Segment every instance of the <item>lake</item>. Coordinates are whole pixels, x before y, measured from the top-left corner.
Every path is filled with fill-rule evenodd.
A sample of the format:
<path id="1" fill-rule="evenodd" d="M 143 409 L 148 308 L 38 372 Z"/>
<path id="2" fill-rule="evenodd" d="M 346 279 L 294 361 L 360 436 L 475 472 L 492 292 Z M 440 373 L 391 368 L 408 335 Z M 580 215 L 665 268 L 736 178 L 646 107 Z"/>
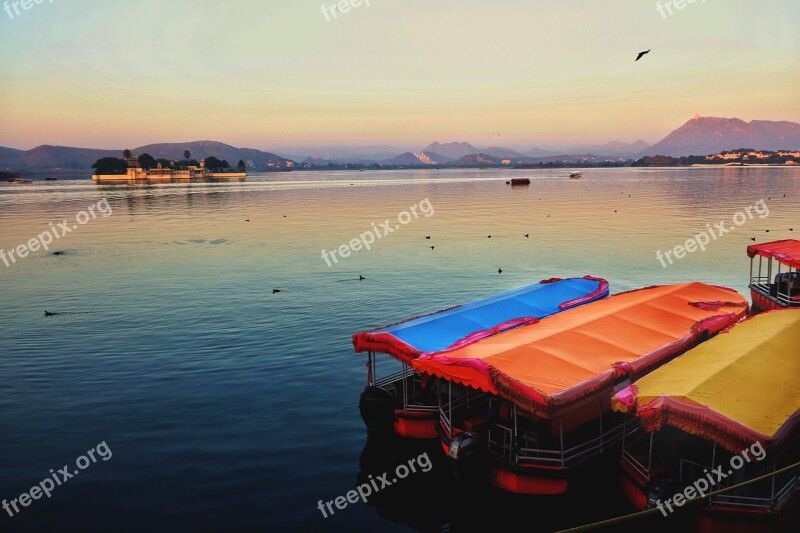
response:
<path id="1" fill-rule="evenodd" d="M 88 180 L 37 181 L 30 186 L 0 184 L 0 249 L 14 249 L 64 220 L 77 227 L 49 245 L 63 256 L 40 250 L 0 268 L 0 498 L 15 498 L 103 441 L 112 453 L 11 517 L 0 510 L 0 531 L 266 531 L 278 530 L 461 531 L 477 527 L 503 527 L 512 517 L 525 516 L 534 531 L 547 531 L 631 512 L 618 493 L 613 473 L 600 479 L 588 494 L 555 500 L 512 497 L 488 490 L 462 496 L 454 485 L 439 448 L 368 441 L 356 406 L 366 379 L 366 356 L 352 353 L 351 334 L 549 278 L 590 274 L 608 279 L 613 293 L 646 286 L 695 280 L 732 287 L 749 298 L 747 244 L 800 236 L 800 168 L 586 169 L 582 180 L 569 180 L 567 170 L 429 170 L 253 174 L 245 182 L 144 185 L 97 185 Z M 433 457 L 431 472 L 414 474 L 368 504 L 355 503 L 325 519 L 316 506 L 356 488 L 360 470 L 396 465 L 423 452 Z M 723 220 L 733 230 L 666 267 L 655 257 Z M 329 263 L 321 256 L 388 221 L 392 231 L 366 248 Z M 75 225 L 76 214 L 105 199 L 111 214 L 84 217 L 85 224 Z M 761 209 L 735 227 L 734 216 L 761 201 Z M 512 177 L 531 177 L 530 187 L 512 187 L 504 183 Z M 431 208 L 426 217 L 419 204 L 427 199 Z"/>

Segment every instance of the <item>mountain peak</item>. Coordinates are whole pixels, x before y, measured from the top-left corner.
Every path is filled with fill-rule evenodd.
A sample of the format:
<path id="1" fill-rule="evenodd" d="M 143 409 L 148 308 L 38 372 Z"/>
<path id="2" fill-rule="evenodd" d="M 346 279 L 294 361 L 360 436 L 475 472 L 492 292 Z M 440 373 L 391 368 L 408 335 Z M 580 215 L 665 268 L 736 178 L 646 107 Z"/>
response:
<path id="1" fill-rule="evenodd" d="M 458 159 L 467 155 L 478 153 L 480 151 L 472 145 L 466 142 L 452 142 L 442 144 L 437 141 L 431 144 L 422 150 L 422 152 L 427 153 L 431 152 L 452 159 Z"/>
<path id="2" fill-rule="evenodd" d="M 800 124 L 784 121 L 778 122 L 772 121 L 754 120 L 749 123 L 737 118 L 704 117 L 696 114 L 694 117 L 659 142 L 642 152 L 639 156 L 648 156 L 659 155 L 677 157 L 692 155 L 706 155 L 745 147 L 757 150 L 776 150 L 787 149 L 792 150 L 800 148 Z"/>

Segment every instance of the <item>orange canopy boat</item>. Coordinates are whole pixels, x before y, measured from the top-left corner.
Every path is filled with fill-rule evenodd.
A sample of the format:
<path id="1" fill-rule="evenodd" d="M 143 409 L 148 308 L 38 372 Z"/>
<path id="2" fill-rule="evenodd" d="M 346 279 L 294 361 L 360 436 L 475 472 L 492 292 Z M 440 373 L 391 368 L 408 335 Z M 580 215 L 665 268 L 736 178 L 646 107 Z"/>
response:
<path id="1" fill-rule="evenodd" d="M 457 462 L 459 454 L 474 455 L 475 446 L 488 448 L 490 482 L 502 488 L 516 493 L 547 494 L 566 492 L 571 471 L 622 438 L 623 416 L 610 411 L 610 398 L 624 380 L 638 378 L 743 318 L 748 312 L 748 302 L 733 290 L 695 282 L 670 286 L 656 286 L 620 294 L 544 319 L 537 324 L 518 328 L 462 348 L 423 355 L 412 363 L 416 370 L 446 381 L 449 386 L 438 389 L 449 393 L 462 386 L 474 392 L 473 396 L 458 394 L 459 402 L 440 398 L 440 437 L 446 450 Z"/>

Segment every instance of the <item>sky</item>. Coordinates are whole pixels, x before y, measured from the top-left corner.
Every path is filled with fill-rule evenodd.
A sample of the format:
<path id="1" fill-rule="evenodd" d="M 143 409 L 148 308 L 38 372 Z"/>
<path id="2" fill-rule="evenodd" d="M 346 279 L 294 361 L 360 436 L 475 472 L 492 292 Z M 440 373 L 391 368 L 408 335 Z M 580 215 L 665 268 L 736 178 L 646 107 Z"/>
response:
<path id="1" fill-rule="evenodd" d="M 478 146 L 562 146 L 613 141 L 655 143 L 695 115 L 800 121 L 800 0 L 606 0 L 354 0 L 362 5 L 326 19 L 321 7 L 335 5 L 335 0 L 35 0 L 28 10 L 0 10 L 0 146 L 28 149 L 43 144 L 106 148 L 207 139 L 267 150 L 278 147 L 381 145 L 421 148 L 431 142 L 467 141 Z M 637 63 L 638 51 L 653 50 Z"/>

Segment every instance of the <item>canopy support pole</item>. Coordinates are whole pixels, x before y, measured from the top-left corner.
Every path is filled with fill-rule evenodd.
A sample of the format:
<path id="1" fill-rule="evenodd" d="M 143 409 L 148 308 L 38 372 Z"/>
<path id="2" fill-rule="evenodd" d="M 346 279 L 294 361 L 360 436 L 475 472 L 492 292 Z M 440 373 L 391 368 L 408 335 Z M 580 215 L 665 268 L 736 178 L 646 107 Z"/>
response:
<path id="1" fill-rule="evenodd" d="M 599 400 L 598 404 L 600 413 L 599 415 L 600 433 L 600 452 L 603 453 L 604 451 L 604 442 L 603 419 L 603 415 L 602 400 Z M 623 432 L 624 434 L 624 427 Z M 624 440 L 624 435 L 623 438 Z"/>
<path id="2" fill-rule="evenodd" d="M 452 381 L 448 381 L 448 396 L 449 418 L 449 435 L 452 439 L 452 427 L 453 423 L 452 410 L 452 405 L 453 401 L 452 394 Z"/>

